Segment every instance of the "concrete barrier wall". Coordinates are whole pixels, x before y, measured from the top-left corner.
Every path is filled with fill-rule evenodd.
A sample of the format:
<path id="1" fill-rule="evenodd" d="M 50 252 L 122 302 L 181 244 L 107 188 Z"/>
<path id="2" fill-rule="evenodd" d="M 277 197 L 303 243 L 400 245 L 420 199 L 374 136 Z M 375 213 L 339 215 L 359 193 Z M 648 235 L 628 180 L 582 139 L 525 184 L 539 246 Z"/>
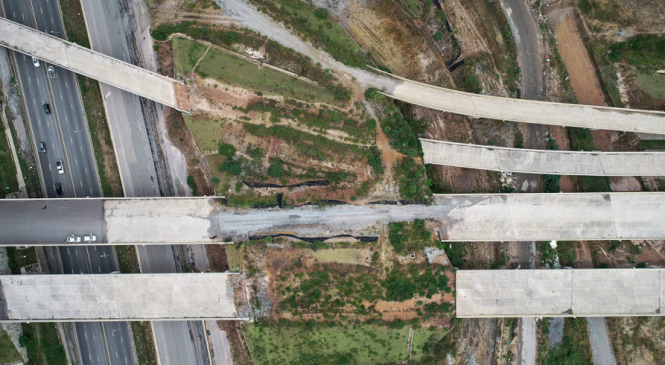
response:
<path id="1" fill-rule="evenodd" d="M 462 318 L 485 317 L 552 317 L 645 316 L 664 315 L 665 305 L 665 269 L 581 269 L 578 270 L 457 270 L 456 287 L 456 316 Z"/>
<path id="2" fill-rule="evenodd" d="M 0 17 L 0 45 L 24 54 L 36 57 L 51 64 L 65 68 L 82 75 L 86 76 L 157 102 L 179 109 L 176 97 L 175 88 L 177 81 L 80 46 Z"/>
<path id="3" fill-rule="evenodd" d="M 586 152 L 533 150 L 464 144 L 426 139 L 421 139 L 424 155 L 424 162 L 430 164 L 498 171 L 564 175 L 605 176 L 665 176 L 665 152 Z"/>

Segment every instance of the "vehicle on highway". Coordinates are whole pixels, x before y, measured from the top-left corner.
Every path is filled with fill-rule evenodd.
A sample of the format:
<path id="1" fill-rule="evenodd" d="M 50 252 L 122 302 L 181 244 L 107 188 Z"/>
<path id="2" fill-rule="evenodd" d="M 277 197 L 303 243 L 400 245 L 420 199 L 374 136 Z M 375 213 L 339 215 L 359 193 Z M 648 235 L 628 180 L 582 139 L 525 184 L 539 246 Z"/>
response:
<path id="1" fill-rule="evenodd" d="M 56 163 L 56 167 L 59 174 L 64 174 L 64 167 L 62 163 L 62 160 L 58 160 Z"/>
<path id="2" fill-rule="evenodd" d="M 80 243 L 81 241 L 81 237 L 78 237 L 72 234 L 71 236 L 67 237 L 66 242 L 67 243 Z"/>
<path id="3" fill-rule="evenodd" d="M 97 239 L 97 237 L 91 233 L 87 235 L 84 235 L 83 237 L 83 241 L 86 242 L 95 242 Z"/>
<path id="4" fill-rule="evenodd" d="M 32 61 L 34 66 L 37 67 L 41 66 L 40 65 L 40 62 L 38 58 L 34 57 L 32 57 Z"/>
<path id="5" fill-rule="evenodd" d="M 53 79 L 57 77 L 56 76 L 55 70 L 53 66 L 48 66 L 47 70 L 49 79 Z"/>
<path id="6" fill-rule="evenodd" d="M 60 182 L 56 182 L 54 185 L 56 192 L 59 195 L 63 195 L 63 191 L 62 184 Z"/>
<path id="7" fill-rule="evenodd" d="M 49 115 L 51 114 L 50 105 L 48 103 L 44 103 L 46 104 L 43 104 L 43 107 L 45 114 Z"/>
<path id="8" fill-rule="evenodd" d="M 46 153 L 47 151 L 45 145 L 45 143 L 44 142 L 40 142 L 39 149 L 41 153 Z"/>

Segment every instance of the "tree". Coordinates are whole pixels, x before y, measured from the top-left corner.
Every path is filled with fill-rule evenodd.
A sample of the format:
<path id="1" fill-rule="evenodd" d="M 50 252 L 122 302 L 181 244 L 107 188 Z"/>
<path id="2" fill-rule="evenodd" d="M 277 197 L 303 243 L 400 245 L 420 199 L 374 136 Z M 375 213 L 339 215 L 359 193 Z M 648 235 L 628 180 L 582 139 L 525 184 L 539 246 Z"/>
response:
<path id="1" fill-rule="evenodd" d="M 275 159 L 270 166 L 268 170 L 268 174 L 272 177 L 278 178 L 282 177 L 285 173 L 285 171 L 281 160 L 279 159 Z"/>
<path id="2" fill-rule="evenodd" d="M 221 171 L 223 172 L 225 171 L 237 176 L 241 174 L 242 172 L 242 167 L 239 161 L 229 161 L 227 160 L 222 166 Z"/>

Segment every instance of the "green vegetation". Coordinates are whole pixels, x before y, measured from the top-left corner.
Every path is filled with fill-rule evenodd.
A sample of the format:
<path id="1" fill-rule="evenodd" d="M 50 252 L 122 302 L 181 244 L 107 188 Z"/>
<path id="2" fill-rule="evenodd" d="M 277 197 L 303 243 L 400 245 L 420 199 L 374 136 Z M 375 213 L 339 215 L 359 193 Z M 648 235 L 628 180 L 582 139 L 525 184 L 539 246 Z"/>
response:
<path id="1" fill-rule="evenodd" d="M 577 253 L 575 247 L 574 242 L 566 241 L 557 242 L 557 246 L 556 250 L 558 253 L 560 263 L 562 266 L 566 266 L 575 267 L 575 261 L 577 258 Z"/>
<path id="2" fill-rule="evenodd" d="M 518 63 L 517 62 L 517 49 L 509 24 L 504 24 L 501 30 L 508 55 L 504 68 L 507 76 L 505 80 L 505 83 L 509 90 L 509 91 L 513 93 L 517 91 L 517 79 L 519 78 L 521 71 Z"/>
<path id="3" fill-rule="evenodd" d="M 327 159 L 327 154 L 344 155 L 351 153 L 360 156 L 364 156 L 364 152 L 360 146 L 341 143 L 331 140 L 319 135 L 314 135 L 292 128 L 280 125 L 274 125 L 270 127 L 266 127 L 263 125 L 255 125 L 244 122 L 244 129 L 249 133 L 261 137 L 268 137 L 273 136 L 281 140 L 286 141 L 293 145 L 299 153 L 314 159 L 323 161 Z"/>
<path id="4" fill-rule="evenodd" d="M 665 150 L 665 140 L 640 140 L 640 147 L 645 150 Z"/>
<path id="5" fill-rule="evenodd" d="M 439 242 L 436 247 L 444 250 L 450 261 L 452 266 L 456 268 L 462 268 L 466 262 L 464 258 L 469 252 L 466 248 L 465 243 L 457 242 Z"/>
<path id="6" fill-rule="evenodd" d="M 317 101 L 330 103 L 337 100 L 334 93 L 320 86 L 314 85 L 283 73 L 269 68 L 258 69 L 256 65 L 249 62 L 216 49 L 211 49 L 196 69 L 196 73 L 205 78 L 212 77 L 229 84 L 237 85 L 260 91 L 264 93 L 296 98 L 302 100 Z"/>
<path id="7" fill-rule="evenodd" d="M 551 247 L 550 242 L 537 242 L 536 247 L 541 260 L 543 265 L 549 265 L 550 268 L 554 268 L 555 263 L 557 255 L 557 250 Z"/>
<path id="8" fill-rule="evenodd" d="M 423 133 L 427 127 L 422 121 L 404 118 L 394 106 L 391 113 L 381 120 L 381 125 L 384 132 L 390 140 L 390 144 L 395 150 L 410 157 L 423 157 L 422 147 L 417 135 L 419 133 Z"/>
<path id="9" fill-rule="evenodd" d="M 227 158 L 233 158 L 236 152 L 236 149 L 233 145 L 225 143 L 221 143 L 219 144 L 218 153 L 221 155 L 226 157 Z"/>
<path id="10" fill-rule="evenodd" d="M 277 197 L 273 195 L 267 196 L 263 196 L 256 194 L 250 194 L 248 195 L 231 195 L 226 197 L 227 202 L 227 206 L 232 207 L 244 208 L 248 209 L 251 208 L 260 208 L 270 206 L 277 206 Z"/>
<path id="11" fill-rule="evenodd" d="M 585 318 L 565 318 L 564 325 L 564 334 L 562 342 L 556 345 L 549 351 L 548 355 L 543 364 L 546 365 L 592 365 L 590 347 L 588 336 L 587 323 Z"/>
<path id="12" fill-rule="evenodd" d="M 6 250 L 8 258 L 8 265 L 14 275 L 20 275 L 21 273 L 20 269 L 23 267 L 32 265 L 38 263 L 37 253 L 35 247 L 29 247 L 24 249 L 20 249 L 16 247 L 7 247 Z"/>
<path id="13" fill-rule="evenodd" d="M 26 365 L 67 365 L 67 360 L 65 350 L 59 337 L 55 323 L 29 323 L 31 324 L 22 323 L 23 336 L 19 337 L 19 343 L 27 349 L 28 355 L 30 360 Z"/>
<path id="14" fill-rule="evenodd" d="M 195 21 L 188 21 L 176 24 L 165 23 L 159 25 L 151 32 L 154 39 L 164 41 L 172 33 L 184 33 L 195 39 L 204 40 L 221 47 L 228 48 L 234 47 L 236 43 L 255 49 L 264 48 L 266 54 L 270 56 L 269 63 L 277 67 L 288 70 L 316 82 L 322 87 L 335 94 L 337 100 L 348 100 L 350 96 L 350 91 L 340 84 L 329 70 L 324 69 L 310 58 L 285 47 L 274 41 L 268 41 L 262 36 L 247 29 L 243 30 L 229 30 L 220 26 L 205 24 L 200 24 Z"/>
<path id="15" fill-rule="evenodd" d="M 368 164 L 372 167 L 374 172 L 377 176 L 381 176 L 384 172 L 384 168 L 381 157 L 381 153 L 375 145 L 365 151 L 368 160 Z"/>
<path id="16" fill-rule="evenodd" d="M 140 273 L 138 265 L 138 259 L 136 251 L 136 246 L 127 246 L 119 245 L 115 247 L 116 255 L 118 260 L 119 268 L 120 273 Z"/>
<path id="17" fill-rule="evenodd" d="M 453 290 L 447 286 L 448 278 L 444 273 L 445 269 L 440 265 L 434 272 L 428 267 L 423 274 L 416 265 L 409 265 L 407 271 L 402 267 L 396 266 L 388 275 L 382 284 L 386 289 L 386 300 L 391 301 L 403 301 L 411 299 L 417 296 L 424 296 L 429 299 L 435 294 L 442 291 L 449 293 Z"/>
<path id="18" fill-rule="evenodd" d="M 188 73 L 191 72 L 196 63 L 205 52 L 207 46 L 195 41 L 184 38 L 174 38 L 173 41 L 174 64 L 175 72 L 183 77 Z"/>
<path id="19" fill-rule="evenodd" d="M 433 39 L 438 42 L 439 40 L 440 42 L 443 38 L 443 34 L 439 31 L 438 31 L 433 35 Z"/>
<path id="20" fill-rule="evenodd" d="M 158 365 L 156 351 L 153 340 L 153 336 L 150 322 L 130 322 L 131 330 L 133 337 L 134 345 L 136 352 L 138 363 L 142 365 Z"/>
<path id="21" fill-rule="evenodd" d="M 481 83 L 479 79 L 475 74 L 473 67 L 469 66 L 464 67 L 462 75 L 462 90 L 471 93 L 479 94 L 483 91 Z"/>
<path id="22" fill-rule="evenodd" d="M 19 191 L 16 166 L 12 154 L 11 148 L 6 137 L 5 129 L 2 122 L 0 125 L 0 198 L 4 198 L 7 194 Z"/>
<path id="23" fill-rule="evenodd" d="M 432 244 L 432 233 L 426 229 L 424 220 L 417 219 L 413 222 L 397 222 L 389 224 L 389 240 L 395 251 L 400 254 L 412 253 L 421 250 L 425 247 Z"/>
<path id="24" fill-rule="evenodd" d="M 621 99 L 621 95 L 618 86 L 618 72 L 616 64 L 608 59 L 608 51 L 606 47 L 607 42 L 600 40 L 590 49 L 598 66 L 602 81 L 605 86 L 604 90 L 610 97 L 612 106 L 617 107 L 624 107 L 624 103 Z"/>
<path id="25" fill-rule="evenodd" d="M 542 175 L 542 191 L 546 193 L 557 193 L 561 192 L 559 183 L 561 176 L 559 175 Z M 547 150 L 557 150 L 560 149 L 558 145 L 555 140 L 548 131 L 547 143 L 548 141 Z"/>
<path id="26" fill-rule="evenodd" d="M 269 175 L 276 178 L 281 178 L 285 173 L 285 172 L 282 161 L 277 158 L 272 161 L 272 162 L 269 167 L 268 172 Z"/>
<path id="27" fill-rule="evenodd" d="M 323 13 L 311 4 L 296 0 L 280 0 L 268 1 L 252 0 L 263 11 L 268 13 L 294 30 L 317 47 L 321 47 L 335 59 L 349 66 L 364 68 L 367 60 L 361 49 L 342 27 L 335 22 L 331 22 L 327 15 L 322 17 Z"/>
<path id="28" fill-rule="evenodd" d="M 593 151 L 594 149 L 593 139 L 589 129 L 584 128 L 568 127 L 567 129 L 571 147 L 571 151 Z"/>
<path id="29" fill-rule="evenodd" d="M 91 48 L 88 37 L 86 26 L 80 0 L 59 0 L 60 5 L 60 9 L 62 13 L 64 26 L 66 31 L 67 39 L 71 42 L 87 48 Z"/>
<path id="30" fill-rule="evenodd" d="M 87 121 L 91 136 L 95 158 L 103 194 L 106 197 L 120 197 L 124 196 L 123 189 L 109 127 L 104 109 L 100 87 L 97 81 L 77 74 L 81 92 Z"/>
<path id="31" fill-rule="evenodd" d="M 394 175 L 397 181 L 398 181 L 400 194 L 403 199 L 411 201 L 426 201 L 431 194 L 429 188 L 430 180 L 425 180 L 426 174 L 425 167 L 421 164 L 417 164 L 413 158 L 409 157 L 404 157 L 400 163 L 394 165 Z"/>
<path id="32" fill-rule="evenodd" d="M 409 13 L 415 18 L 419 18 L 422 14 L 422 7 L 419 1 L 417 0 L 399 0 L 400 2 Z"/>
<path id="33" fill-rule="evenodd" d="M 23 360 L 22 359 L 18 351 L 5 330 L 0 326 L 0 364 L 8 364 L 16 362 Z"/>
<path id="34" fill-rule="evenodd" d="M 580 9 L 584 14 L 588 14 L 593 10 L 591 2 L 588 0 L 579 0 L 578 3 Z"/>
<path id="35" fill-rule="evenodd" d="M 198 187 L 196 182 L 194 176 L 190 175 L 188 175 L 186 180 L 187 184 L 192 190 L 193 197 L 194 196 L 198 196 Z"/>
<path id="36" fill-rule="evenodd" d="M 580 192 L 611 192 L 611 189 L 609 177 L 605 176 L 578 176 L 579 188 Z"/>
<path id="37" fill-rule="evenodd" d="M 398 320 L 392 323 L 364 324 L 349 323 L 342 325 L 334 323 L 308 321 L 296 323 L 282 320 L 274 323 L 255 323 L 246 326 L 243 331 L 247 339 L 249 348 L 257 365 L 292 364 L 320 365 L 325 364 L 347 365 L 356 364 L 393 364 L 407 359 L 407 346 L 409 334 L 408 323 Z M 411 361 L 418 361 L 423 354 L 419 351 L 424 343 L 438 339 L 441 331 L 430 331 L 421 327 L 414 330 Z"/>
<path id="38" fill-rule="evenodd" d="M 644 35 L 640 34 L 635 37 L 623 42 L 614 43 L 609 48 L 610 52 L 608 58 L 613 62 L 625 61 L 634 66 L 647 66 L 656 67 L 665 66 L 665 35 Z"/>
<path id="39" fill-rule="evenodd" d="M 637 71 L 637 85 L 641 90 L 650 95 L 654 98 L 661 100 L 665 100 L 665 75 L 657 74 L 655 72 L 641 71 Z"/>

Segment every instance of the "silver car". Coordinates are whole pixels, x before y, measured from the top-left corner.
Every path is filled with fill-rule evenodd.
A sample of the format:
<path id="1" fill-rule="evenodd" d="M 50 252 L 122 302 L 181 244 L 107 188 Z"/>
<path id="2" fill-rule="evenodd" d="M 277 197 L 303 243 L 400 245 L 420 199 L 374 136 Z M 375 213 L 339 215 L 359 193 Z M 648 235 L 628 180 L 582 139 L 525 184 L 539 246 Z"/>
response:
<path id="1" fill-rule="evenodd" d="M 64 168 L 63 164 L 61 160 L 58 160 L 56 163 L 56 167 L 59 174 L 64 174 Z"/>

